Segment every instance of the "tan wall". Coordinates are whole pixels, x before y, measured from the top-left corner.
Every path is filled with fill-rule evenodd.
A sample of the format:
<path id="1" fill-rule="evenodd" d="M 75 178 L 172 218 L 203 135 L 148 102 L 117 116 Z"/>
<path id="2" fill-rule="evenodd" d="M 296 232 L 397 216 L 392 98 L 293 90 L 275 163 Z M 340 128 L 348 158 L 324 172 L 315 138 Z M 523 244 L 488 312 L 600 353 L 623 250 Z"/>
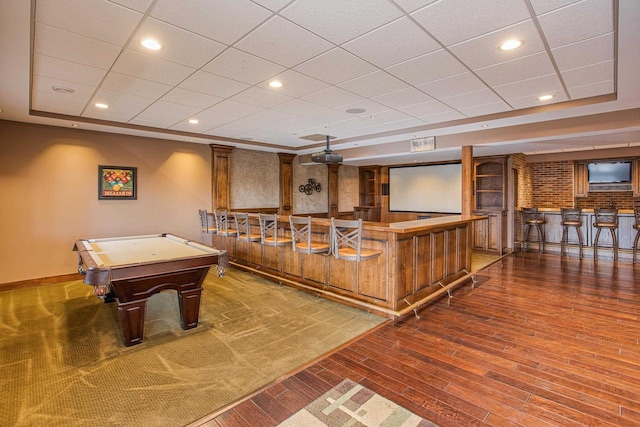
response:
<path id="1" fill-rule="evenodd" d="M 209 146 L 157 139 L 151 139 L 0 121 L 0 189 L 2 208 L 0 212 L 0 283 L 5 283 L 72 273 L 76 270 L 77 258 L 71 249 L 76 239 L 85 238 L 170 232 L 194 240 L 200 239 L 197 209 L 211 207 L 210 194 L 211 155 Z M 134 166 L 138 168 L 138 200 L 97 200 L 98 165 Z"/>
<path id="2" fill-rule="evenodd" d="M 230 205 L 231 209 L 279 208 L 279 159 L 277 154 L 236 148 L 231 153 L 231 174 Z"/>

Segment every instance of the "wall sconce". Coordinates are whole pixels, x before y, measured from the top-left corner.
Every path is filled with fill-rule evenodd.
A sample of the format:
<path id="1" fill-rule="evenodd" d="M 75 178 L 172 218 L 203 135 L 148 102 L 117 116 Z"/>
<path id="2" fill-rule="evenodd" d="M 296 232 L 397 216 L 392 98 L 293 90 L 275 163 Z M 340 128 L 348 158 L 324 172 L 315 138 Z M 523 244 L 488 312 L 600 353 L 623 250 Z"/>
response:
<path id="1" fill-rule="evenodd" d="M 308 183 L 299 186 L 299 190 L 301 193 L 305 193 L 307 195 L 311 195 L 314 189 L 317 192 L 321 192 L 322 188 L 321 189 L 321 184 L 315 181 L 315 179 L 310 178 L 309 180 L 308 178 Z"/>

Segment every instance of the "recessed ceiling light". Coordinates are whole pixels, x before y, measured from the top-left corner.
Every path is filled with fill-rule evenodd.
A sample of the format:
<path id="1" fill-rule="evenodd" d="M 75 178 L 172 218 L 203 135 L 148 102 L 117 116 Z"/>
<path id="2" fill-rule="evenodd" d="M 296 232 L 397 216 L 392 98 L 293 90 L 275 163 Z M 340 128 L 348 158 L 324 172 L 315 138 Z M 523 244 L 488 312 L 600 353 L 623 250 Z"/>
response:
<path id="1" fill-rule="evenodd" d="M 157 41 L 153 39 L 145 39 L 140 42 L 141 45 L 147 49 L 156 51 L 161 49 L 162 48 L 161 44 Z"/>
<path id="2" fill-rule="evenodd" d="M 540 101 L 546 101 L 551 99 L 554 98 L 554 95 L 550 94 L 544 94 L 546 95 L 539 96 L 538 99 Z"/>
<path id="3" fill-rule="evenodd" d="M 360 114 L 365 112 L 366 110 L 363 108 L 351 108 L 344 111 L 350 114 Z"/>
<path id="4" fill-rule="evenodd" d="M 498 49 L 503 51 L 507 51 L 515 49 L 521 47 L 524 43 L 524 41 L 516 39 L 512 39 L 506 41 L 499 45 Z"/>
<path id="5" fill-rule="evenodd" d="M 79 125 L 77 124 L 71 124 L 72 127 L 79 127 Z"/>
<path id="6" fill-rule="evenodd" d="M 59 86 L 54 86 L 56 85 L 52 86 L 52 90 L 59 93 L 67 94 L 71 94 L 75 93 L 75 89 Z"/>
<path id="7" fill-rule="evenodd" d="M 486 124 L 482 124 L 481 127 L 484 128 L 488 127 L 490 125 Z"/>
<path id="8" fill-rule="evenodd" d="M 197 119 L 190 119 L 187 121 L 191 124 L 198 124 L 199 122 L 199 120 Z"/>
<path id="9" fill-rule="evenodd" d="M 104 103 L 94 103 L 95 107 L 103 109 L 105 109 L 109 108 L 109 105 Z"/>
<path id="10" fill-rule="evenodd" d="M 269 82 L 268 85 L 273 88 L 281 88 L 283 85 L 283 83 L 279 81 L 275 80 Z"/>

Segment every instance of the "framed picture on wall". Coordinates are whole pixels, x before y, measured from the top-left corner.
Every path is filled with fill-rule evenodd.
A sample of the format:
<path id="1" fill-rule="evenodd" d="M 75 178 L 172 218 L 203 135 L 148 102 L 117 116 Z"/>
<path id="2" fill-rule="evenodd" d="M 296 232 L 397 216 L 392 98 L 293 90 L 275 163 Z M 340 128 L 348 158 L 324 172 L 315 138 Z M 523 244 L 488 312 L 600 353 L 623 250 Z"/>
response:
<path id="1" fill-rule="evenodd" d="M 137 167 L 111 166 L 98 165 L 98 198 L 101 200 L 133 200 L 137 199 Z"/>

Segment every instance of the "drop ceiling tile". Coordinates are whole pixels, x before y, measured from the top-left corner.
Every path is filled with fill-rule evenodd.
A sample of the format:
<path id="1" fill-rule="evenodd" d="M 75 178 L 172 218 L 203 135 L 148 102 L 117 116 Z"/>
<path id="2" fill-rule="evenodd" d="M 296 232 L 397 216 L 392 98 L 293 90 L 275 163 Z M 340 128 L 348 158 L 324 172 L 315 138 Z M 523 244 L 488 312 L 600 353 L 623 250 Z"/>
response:
<path id="1" fill-rule="evenodd" d="M 612 79 L 608 81 L 599 82 L 591 84 L 579 86 L 569 87 L 568 90 L 572 99 L 578 99 L 602 95 L 609 94 L 614 92 L 614 83 Z"/>
<path id="2" fill-rule="evenodd" d="M 555 73 L 526 80 L 518 81 L 510 84 L 494 86 L 494 90 L 508 102 L 513 99 L 523 98 L 527 96 L 535 98 L 541 95 L 548 93 L 562 92 L 563 90 L 562 84 L 557 75 Z"/>
<path id="3" fill-rule="evenodd" d="M 215 112 L 226 113 L 231 115 L 236 116 L 236 118 L 244 117 L 255 113 L 260 111 L 264 109 L 264 107 L 257 106 L 239 102 L 234 101 L 227 99 L 208 108 L 209 111 Z"/>
<path id="4" fill-rule="evenodd" d="M 146 54 L 130 50 L 126 50 L 118 59 L 112 69 L 115 72 L 139 77 L 140 78 L 170 85 L 176 85 L 192 74 L 195 70 L 189 67 L 171 62 Z"/>
<path id="5" fill-rule="evenodd" d="M 377 123 L 373 123 L 371 119 L 360 117 L 356 117 L 350 119 L 338 122 L 331 123 L 326 127 L 321 128 L 317 128 L 317 133 L 327 133 L 333 135 L 336 133 L 354 130 L 372 126 L 384 126 Z"/>
<path id="6" fill-rule="evenodd" d="M 331 43 L 298 26 L 279 17 L 275 17 L 238 42 L 235 47 L 239 49 L 287 67 L 293 67 L 334 47 Z"/>
<path id="7" fill-rule="evenodd" d="M 413 18 L 446 46 L 452 45 L 502 28 L 530 18 L 530 14 L 524 2 L 515 2 L 511 0 L 478 0 L 474 1 L 462 0 L 444 0 L 429 5 L 411 14 Z M 452 31 L 452 25 L 455 25 L 455 31 Z"/>
<path id="8" fill-rule="evenodd" d="M 190 90 L 203 93 L 214 96 L 225 98 L 236 94 L 250 87 L 249 85 L 236 81 L 202 71 L 198 71 L 180 83 L 179 87 Z"/>
<path id="9" fill-rule="evenodd" d="M 502 102 L 497 103 L 470 107 L 468 108 L 463 108 L 459 110 L 461 113 L 469 117 L 474 117 L 497 113 L 512 110 L 506 103 Z"/>
<path id="10" fill-rule="evenodd" d="M 530 2 L 537 16 L 551 11 L 568 5 L 583 0 L 530 0 Z"/>
<path id="11" fill-rule="evenodd" d="M 134 10 L 140 12 L 146 12 L 149 7 L 154 0 L 109 0 L 112 2 Z"/>
<path id="12" fill-rule="evenodd" d="M 334 108 L 364 99 L 360 96 L 336 87 L 330 87 L 303 97 L 301 98 L 306 101 L 330 108 Z"/>
<path id="13" fill-rule="evenodd" d="M 407 106 L 422 103 L 433 101 L 432 97 L 417 89 L 413 88 L 409 88 L 390 93 L 373 98 L 375 101 L 392 108 L 406 107 Z"/>
<path id="14" fill-rule="evenodd" d="M 560 89 L 560 90 L 553 91 L 549 90 L 528 96 L 526 96 L 519 98 L 512 98 L 508 100 L 511 106 L 515 109 L 520 109 L 532 107 L 538 107 L 542 105 L 553 104 L 560 102 L 563 102 L 568 100 L 567 96 L 565 95 L 564 90 Z M 554 96 L 551 100 L 545 101 L 540 101 L 537 99 L 539 95 L 544 94 L 550 94 Z"/>
<path id="15" fill-rule="evenodd" d="M 525 80 L 553 73 L 555 72 L 554 68 L 549 58 L 545 52 L 540 53 L 521 58 L 476 70 L 476 74 L 485 81 L 488 85 L 492 86 L 511 83 L 522 80 Z"/>
<path id="16" fill-rule="evenodd" d="M 540 16 L 538 18 L 540 26 L 544 32 L 550 47 L 555 48 L 604 34 L 609 33 L 613 31 L 613 15 L 612 0 L 585 0 Z M 580 19 L 575 19 L 575 17 L 580 17 Z"/>
<path id="17" fill-rule="evenodd" d="M 78 83 L 95 87 L 99 84 L 106 73 L 106 70 L 101 69 L 56 58 L 36 53 L 34 56 L 34 75 L 46 76 L 57 79 L 65 80 L 72 83 Z"/>
<path id="18" fill-rule="evenodd" d="M 140 96 L 151 98 L 160 98 L 170 90 L 172 86 L 147 80 L 145 80 L 119 73 L 112 72 L 107 75 L 102 85 L 102 88 L 130 94 Z"/>
<path id="19" fill-rule="evenodd" d="M 528 20 L 509 27 L 451 46 L 449 50 L 471 69 L 476 69 L 504 62 L 536 53 L 545 51 L 545 47 L 532 20 Z M 512 39 L 518 39 L 525 42 L 520 48 L 509 51 L 503 51 L 497 48 L 503 42 Z"/>
<path id="20" fill-rule="evenodd" d="M 106 89 L 101 89 L 96 92 L 82 116 L 87 117 L 112 119 L 118 121 L 126 121 L 130 120 L 155 101 L 154 99 L 127 94 Z M 109 105 L 109 108 L 104 110 L 95 107 L 94 103 L 105 103 Z"/>
<path id="21" fill-rule="evenodd" d="M 163 101 L 205 109 L 224 100 L 223 98 L 210 95 L 185 89 L 176 86 L 159 99 Z"/>
<path id="22" fill-rule="evenodd" d="M 458 111 L 450 110 L 443 112 L 425 116 L 421 116 L 421 119 L 433 124 L 438 123 L 442 123 L 450 121 L 463 119 L 467 117 Z"/>
<path id="23" fill-rule="evenodd" d="M 292 98 L 283 94 L 254 86 L 234 96 L 229 100 L 265 108 L 270 108 L 288 101 L 292 99 Z"/>
<path id="24" fill-rule="evenodd" d="M 463 94 L 441 99 L 442 102 L 454 109 L 459 110 L 470 107 L 489 104 L 497 103 L 502 101 L 494 92 L 489 89 L 484 89 L 482 90 Z"/>
<path id="25" fill-rule="evenodd" d="M 453 96 L 463 93 L 471 92 L 481 90 L 487 87 L 483 82 L 470 72 L 465 72 L 463 73 L 426 83 L 417 86 L 420 90 L 425 92 L 436 99 Z"/>
<path id="26" fill-rule="evenodd" d="M 72 0 L 38 0 L 36 11 L 36 21 L 69 31 L 73 33 L 85 36 L 122 47 L 126 42 L 141 20 L 143 15 L 130 9 L 102 0 L 84 0 L 80 2 Z"/>
<path id="27" fill-rule="evenodd" d="M 295 67 L 295 70 L 329 83 L 336 84 L 376 71 L 376 67 L 351 54 L 340 48 L 335 48 Z"/>
<path id="28" fill-rule="evenodd" d="M 269 17 L 272 13 L 260 6 L 247 0 L 217 0 L 214 5 L 208 0 L 190 0 L 187 8 L 183 2 L 172 0 L 159 0 L 153 8 L 151 15 L 155 18 L 228 45 L 232 44 Z"/>
<path id="29" fill-rule="evenodd" d="M 78 99 L 73 99 L 61 100 L 54 92 L 53 94 L 46 92 L 34 91 L 32 97 L 31 108 L 36 111 L 40 111 L 79 116 L 83 109 L 86 103 Z"/>
<path id="30" fill-rule="evenodd" d="M 405 107 L 397 108 L 401 111 L 405 113 L 415 117 L 419 117 L 431 115 L 444 112 L 451 109 L 439 101 L 431 101 L 425 103 L 417 104 Z"/>
<path id="31" fill-rule="evenodd" d="M 442 49 L 385 69 L 389 73 L 413 85 L 417 85 L 431 81 L 440 79 L 467 71 L 467 70 L 458 60 L 445 50 Z"/>
<path id="32" fill-rule="evenodd" d="M 611 60 L 614 58 L 614 40 L 613 33 L 608 33 L 603 35 L 551 50 L 560 71 L 568 70 Z"/>
<path id="33" fill-rule="evenodd" d="M 396 5 L 397 4 L 407 12 L 411 12 L 435 2 L 437 0 L 395 0 Z"/>
<path id="34" fill-rule="evenodd" d="M 168 127 L 182 121 L 192 118 L 192 116 L 200 111 L 200 108 L 162 101 L 156 101 L 135 117 L 131 122 L 135 123 L 136 120 L 147 120 L 161 123 Z"/>
<path id="35" fill-rule="evenodd" d="M 392 129 L 390 130 L 407 129 L 420 126 L 423 126 L 430 123 L 422 119 L 416 118 L 411 117 L 411 118 L 399 121 L 391 122 L 385 124 Z"/>
<path id="36" fill-rule="evenodd" d="M 54 106 L 58 105 L 68 114 L 79 115 L 93 94 L 96 87 L 92 85 L 85 85 L 68 81 L 63 79 L 36 75 L 33 79 L 33 86 L 32 107 L 35 109 L 48 108 L 44 111 L 49 111 L 58 112 Z M 70 94 L 66 93 L 55 92 L 51 87 L 59 86 L 73 89 L 75 92 Z"/>
<path id="37" fill-rule="evenodd" d="M 399 121 L 403 120 L 412 119 L 413 117 L 399 111 L 395 110 L 388 110 L 376 113 L 373 119 L 377 122 L 382 123 L 390 123 Z"/>
<path id="38" fill-rule="evenodd" d="M 403 15 L 393 4 L 385 0 L 368 0 L 365 7 L 358 1 L 328 0 L 319 1 L 313 0 L 298 0 L 281 12 L 281 15 L 314 33 L 336 44 L 341 44 L 395 19 Z"/>
<path id="39" fill-rule="evenodd" d="M 422 29 L 408 18 L 404 17 L 366 34 L 344 45 L 343 48 L 381 68 L 390 66 L 437 50 L 442 47 Z M 393 49 L 380 48 L 382 46 L 393 46 Z"/>
<path id="40" fill-rule="evenodd" d="M 305 117 L 316 124 L 315 126 L 321 126 L 328 125 L 342 121 L 349 120 L 353 118 L 353 116 L 347 113 L 341 111 L 333 110 L 327 110 Z"/>
<path id="41" fill-rule="evenodd" d="M 562 74 L 564 81 L 568 87 L 572 87 L 612 80 L 614 75 L 614 65 L 613 61 L 607 61 L 602 63 L 601 63 L 565 71 Z"/>
<path id="42" fill-rule="evenodd" d="M 339 85 L 339 87 L 357 94 L 368 98 L 377 96 L 407 88 L 410 86 L 392 75 L 383 71 L 379 71 L 345 82 Z"/>
<path id="43" fill-rule="evenodd" d="M 117 46 L 96 40 L 46 25 L 36 23 L 34 48 L 36 52 L 53 57 L 106 70 L 110 68 L 122 50 Z"/>
<path id="44" fill-rule="evenodd" d="M 286 68 L 274 63 L 236 49 L 230 48 L 214 59 L 201 69 L 204 71 L 253 85 L 270 78 L 284 71 Z"/>
<path id="45" fill-rule="evenodd" d="M 309 102 L 299 99 L 294 99 L 281 104 L 277 105 L 271 108 L 274 110 L 290 114 L 295 115 L 301 116 L 318 113 L 325 110 L 327 108 L 322 106 Z"/>
<path id="46" fill-rule="evenodd" d="M 217 127 L 234 121 L 239 119 L 240 117 L 222 112 L 215 111 L 208 109 L 210 110 L 200 111 L 192 116 L 200 122 L 195 125 L 188 123 L 188 121 L 184 121 L 171 127 L 173 129 L 182 130 L 186 131 L 190 129 L 199 132 Z"/>
<path id="47" fill-rule="evenodd" d="M 273 77 L 273 80 L 279 81 L 284 85 L 280 88 L 271 88 L 267 85 L 268 81 L 263 82 L 262 86 L 264 89 L 296 98 L 310 94 L 329 87 L 330 86 L 326 83 L 290 69 Z"/>
<path id="48" fill-rule="evenodd" d="M 201 67 L 223 51 L 227 46 L 223 44 L 184 30 L 155 19 L 148 18 L 134 35 L 130 47 L 131 49 L 173 62 L 195 68 Z M 150 38 L 158 41 L 163 47 L 157 51 L 151 51 L 145 48 L 141 45 L 141 41 Z"/>
<path id="49" fill-rule="evenodd" d="M 336 110 L 340 111 L 344 111 L 353 116 L 366 117 L 368 118 L 379 113 L 390 110 L 388 107 L 373 100 L 364 100 L 349 104 L 336 108 Z M 361 113 L 352 114 L 347 111 L 351 109 L 364 109 L 365 111 Z"/>
<path id="50" fill-rule="evenodd" d="M 292 1 L 290 0 L 254 0 L 254 2 L 259 4 L 264 7 L 275 12 L 276 11 L 278 11 Z"/>

